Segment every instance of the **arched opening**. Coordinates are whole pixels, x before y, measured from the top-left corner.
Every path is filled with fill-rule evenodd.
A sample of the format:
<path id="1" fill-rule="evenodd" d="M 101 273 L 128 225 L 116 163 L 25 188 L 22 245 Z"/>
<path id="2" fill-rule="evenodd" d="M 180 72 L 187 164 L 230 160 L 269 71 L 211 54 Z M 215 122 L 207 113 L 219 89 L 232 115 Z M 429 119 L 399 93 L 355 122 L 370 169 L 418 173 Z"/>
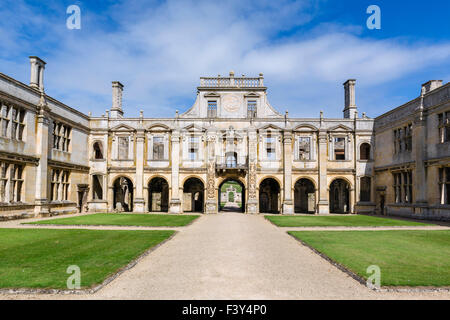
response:
<path id="1" fill-rule="evenodd" d="M 168 212 L 169 194 L 169 188 L 168 184 L 166 180 L 160 177 L 156 177 L 151 179 L 148 185 L 148 194 L 149 212 Z"/>
<path id="2" fill-rule="evenodd" d="M 95 159 L 103 159 L 103 150 L 101 142 L 98 142 L 98 141 L 93 144 L 94 158 Z"/>
<path id="3" fill-rule="evenodd" d="M 198 212 L 203 213 L 204 209 L 204 184 L 200 179 L 196 178 L 190 178 L 184 183 L 183 190 L 183 212 Z"/>
<path id="4" fill-rule="evenodd" d="M 360 160 L 370 160 L 370 154 L 371 148 L 370 144 L 366 143 L 362 143 L 360 146 Z"/>
<path id="5" fill-rule="evenodd" d="M 309 179 L 303 178 L 298 180 L 295 184 L 294 189 L 294 213 L 315 213 L 316 209 L 315 192 L 315 188 L 313 183 Z"/>
<path id="6" fill-rule="evenodd" d="M 330 209 L 330 213 L 347 213 L 350 211 L 349 200 L 349 193 L 350 187 L 349 183 L 342 179 L 336 179 L 331 183 L 329 193 Z"/>
<path id="7" fill-rule="evenodd" d="M 113 187 L 113 191 L 114 195 L 113 204 L 113 208 L 118 211 L 133 212 L 133 184 L 130 179 L 124 177 L 120 177 L 115 180 Z"/>
<path id="8" fill-rule="evenodd" d="M 261 183 L 259 189 L 259 209 L 260 213 L 279 213 L 280 185 L 275 179 L 271 178 L 265 178 Z"/>
<path id="9" fill-rule="evenodd" d="M 220 184 L 219 189 L 219 211 L 224 211 L 245 212 L 245 187 L 243 183 L 238 180 L 230 179 L 226 179 Z"/>

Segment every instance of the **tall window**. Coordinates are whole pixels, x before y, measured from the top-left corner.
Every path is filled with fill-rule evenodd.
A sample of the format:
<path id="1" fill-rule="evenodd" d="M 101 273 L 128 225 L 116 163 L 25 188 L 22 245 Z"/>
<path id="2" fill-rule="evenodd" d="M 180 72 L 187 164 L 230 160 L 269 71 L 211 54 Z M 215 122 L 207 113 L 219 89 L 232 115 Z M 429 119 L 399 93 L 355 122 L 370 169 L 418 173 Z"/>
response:
<path id="1" fill-rule="evenodd" d="M 0 162 L 0 202 L 7 203 L 21 202 L 22 200 L 23 171 L 24 166 L 23 165 Z"/>
<path id="2" fill-rule="evenodd" d="M 215 118 L 217 115 L 217 101 L 208 101 L 208 115 L 206 115 L 210 118 Z"/>
<path id="3" fill-rule="evenodd" d="M 345 160 L 345 137 L 335 137 L 334 140 L 334 160 Z"/>
<path id="4" fill-rule="evenodd" d="M 268 160 L 276 160 L 276 158 L 275 137 L 271 136 L 267 136 L 266 139 L 266 155 Z"/>
<path id="5" fill-rule="evenodd" d="M 370 144 L 366 143 L 362 143 L 360 146 L 360 160 L 369 160 L 370 158 L 370 153 L 371 149 Z"/>
<path id="6" fill-rule="evenodd" d="M 310 142 L 311 138 L 309 137 L 299 137 L 298 141 L 299 151 L 299 160 L 310 160 L 311 158 L 311 144 Z"/>
<path id="7" fill-rule="evenodd" d="M 450 141 L 450 112 L 446 112 L 438 114 L 438 119 L 439 135 L 439 139 L 440 143 L 442 143 Z"/>
<path id="8" fill-rule="evenodd" d="M 93 199 L 96 200 L 102 200 L 103 198 L 103 176 L 99 175 L 93 175 Z"/>
<path id="9" fill-rule="evenodd" d="M 54 122 L 53 131 L 53 148 L 61 151 L 65 151 L 68 152 L 69 150 L 70 143 L 71 127 L 68 126 L 64 124 L 56 122 Z"/>
<path id="10" fill-rule="evenodd" d="M 247 116 L 250 118 L 256 118 L 257 112 L 257 102 L 253 100 L 247 102 Z"/>
<path id="11" fill-rule="evenodd" d="M 153 160 L 163 160 L 164 158 L 164 138 L 162 137 L 153 137 Z"/>
<path id="12" fill-rule="evenodd" d="M 408 124 L 408 125 L 394 130 L 394 152 L 396 153 L 400 153 L 406 151 L 411 151 L 412 149 L 412 124 Z"/>
<path id="13" fill-rule="evenodd" d="M 118 159 L 121 160 L 128 160 L 129 158 L 129 137 L 118 137 Z"/>
<path id="14" fill-rule="evenodd" d="M 98 141 L 93 144 L 94 158 L 95 159 L 103 159 L 103 152 L 102 143 Z"/>
<path id="15" fill-rule="evenodd" d="M 360 201 L 365 202 L 363 201 L 367 202 L 371 201 L 371 178 L 369 177 L 361 177 L 360 182 Z"/>
<path id="16" fill-rule="evenodd" d="M 51 192 L 50 197 L 51 201 L 59 201 L 68 200 L 69 190 L 69 185 L 70 187 L 69 180 L 70 172 L 65 170 L 53 169 L 51 179 Z"/>
<path id="17" fill-rule="evenodd" d="M 188 152 L 189 160 L 194 161 L 198 159 L 199 140 L 199 137 L 190 136 L 189 139 Z"/>
<path id="18" fill-rule="evenodd" d="M 446 167 L 442 168 L 439 168 L 439 183 L 440 199 L 440 203 L 443 204 L 450 204 L 450 167 Z"/>
<path id="19" fill-rule="evenodd" d="M 1 105 L 0 116 L 0 124 L 1 128 L 0 131 L 0 135 L 3 137 L 21 141 L 23 140 L 23 134 L 25 126 L 25 110 L 17 107 L 12 107 L 4 105 Z"/>
<path id="20" fill-rule="evenodd" d="M 395 203 L 412 203 L 412 170 L 406 170 L 408 171 L 393 173 L 394 182 L 394 186 Z"/>
<path id="21" fill-rule="evenodd" d="M 7 137 L 8 133 L 9 123 L 9 111 L 10 107 L 5 105 L 2 105 L 1 108 L 1 115 L 0 113 L 1 119 L 1 131 L 0 133 L 2 137 Z"/>

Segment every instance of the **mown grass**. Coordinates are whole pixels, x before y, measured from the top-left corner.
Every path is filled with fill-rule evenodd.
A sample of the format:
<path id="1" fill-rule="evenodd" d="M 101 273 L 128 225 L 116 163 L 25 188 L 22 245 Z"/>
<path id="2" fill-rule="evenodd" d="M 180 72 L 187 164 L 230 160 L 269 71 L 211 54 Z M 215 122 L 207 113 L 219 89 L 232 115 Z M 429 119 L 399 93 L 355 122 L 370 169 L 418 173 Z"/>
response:
<path id="1" fill-rule="evenodd" d="M 152 226 L 156 227 L 165 226 L 171 227 L 180 226 L 184 226 L 190 223 L 200 217 L 197 215 L 172 215 L 166 214 L 128 214 L 106 213 L 99 213 L 97 214 L 93 214 L 73 217 L 43 220 L 27 223 L 28 224 L 42 224 L 65 225 L 99 225 L 122 226 Z"/>
<path id="2" fill-rule="evenodd" d="M 365 272 L 370 265 L 379 265 L 381 272 L 381 286 L 450 286 L 450 230 L 428 230 L 400 231 L 294 231 L 288 232 L 345 267 L 366 280 L 371 275 Z"/>
<path id="3" fill-rule="evenodd" d="M 66 273 L 68 267 L 75 264 L 80 268 L 81 276 L 81 287 L 89 287 L 101 283 L 108 277 L 150 248 L 169 238 L 175 232 L 166 230 L 156 231 L 150 230 L 135 231 L 123 230 L 117 231 L 95 230 L 81 230 L 67 229 L 63 230 L 37 229 L 0 229 L 0 288 L 44 288 L 67 289 L 66 283 L 68 278 L 71 274 Z"/>
<path id="4" fill-rule="evenodd" d="M 366 226 L 426 226 L 427 224 L 416 222 L 379 217 L 360 215 L 346 215 L 338 216 L 334 215 L 328 216 L 317 216 L 313 215 L 309 216 L 271 216 L 267 215 L 265 218 L 280 227 L 316 227 L 339 226 L 365 227 Z"/>

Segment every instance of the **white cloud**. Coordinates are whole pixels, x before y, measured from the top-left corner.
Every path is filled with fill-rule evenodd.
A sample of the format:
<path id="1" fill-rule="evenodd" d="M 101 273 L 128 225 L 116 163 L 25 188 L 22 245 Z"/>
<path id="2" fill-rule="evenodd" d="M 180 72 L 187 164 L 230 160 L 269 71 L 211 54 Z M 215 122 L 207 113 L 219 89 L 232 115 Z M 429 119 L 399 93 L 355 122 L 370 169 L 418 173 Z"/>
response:
<path id="1" fill-rule="evenodd" d="M 46 45 L 47 58 L 46 83 L 48 93 L 85 112 L 90 110 L 99 115 L 110 106 L 111 81 L 118 80 L 125 84 L 124 102 L 127 114 L 133 116 L 142 108 L 147 116 L 170 116 L 183 104 L 186 109 L 194 99 L 199 76 L 225 74 L 232 69 L 238 74 L 254 75 L 264 72 L 272 104 L 281 111 L 288 108 L 293 116 L 317 116 L 319 108 L 335 116 L 340 116 L 342 101 L 341 84 L 348 78 L 357 78 L 364 88 L 375 88 L 429 67 L 450 62 L 450 43 L 434 44 L 411 44 L 394 39 L 378 40 L 360 37 L 358 27 L 348 26 L 321 25 L 304 37 L 294 33 L 278 38 L 279 33 L 307 24 L 314 18 L 317 7 L 307 0 L 282 4 L 272 1 L 233 1 L 229 2 L 197 1 L 170 1 L 162 4 L 155 2 L 151 8 L 134 3 L 123 2 L 114 6 L 101 17 L 82 9 L 82 32 L 67 31 L 54 20 L 47 21 L 38 15 L 34 23 L 43 23 L 47 31 L 41 42 Z M 19 36 L 21 26 L 16 25 L 11 32 L 6 32 L 17 46 L 28 41 Z M 96 22 L 106 23 L 106 17 L 116 23 L 109 28 Z M 3 62 L 12 69 L 11 59 L 3 58 Z M 6 31 L 0 29 L 0 35 Z"/>

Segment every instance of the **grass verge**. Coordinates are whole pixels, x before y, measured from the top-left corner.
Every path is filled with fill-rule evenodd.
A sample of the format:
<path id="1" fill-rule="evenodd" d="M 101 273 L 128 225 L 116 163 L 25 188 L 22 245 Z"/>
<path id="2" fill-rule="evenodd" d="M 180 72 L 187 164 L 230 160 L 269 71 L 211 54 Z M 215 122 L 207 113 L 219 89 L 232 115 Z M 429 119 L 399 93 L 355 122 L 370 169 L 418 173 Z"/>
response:
<path id="1" fill-rule="evenodd" d="M 435 287 L 450 286 L 450 230 L 431 230 L 395 231 L 290 231 L 289 233 L 359 276 L 366 279 L 371 275 L 365 272 L 370 265 L 376 265 L 380 267 L 381 273 L 381 286 L 431 286 Z"/>
<path id="2" fill-rule="evenodd" d="M 127 214 L 105 213 L 100 213 L 96 214 L 92 214 L 73 217 L 44 220 L 27 223 L 24 224 L 41 224 L 64 225 L 99 225 L 122 226 L 138 226 L 161 227 L 166 226 L 170 227 L 185 226 L 200 217 L 197 215 L 186 215 L 142 214 Z"/>
<path id="3" fill-rule="evenodd" d="M 121 230 L 117 231 L 65 229 L 67 230 L 31 229 L 0 229 L 0 288 L 38 288 L 67 289 L 66 282 L 70 274 L 65 273 L 70 265 L 77 265 L 81 272 L 81 288 L 88 288 L 101 283 L 107 278 L 151 248 L 172 236 L 174 231 L 163 230 L 159 231 L 148 230 L 136 231 Z"/>

